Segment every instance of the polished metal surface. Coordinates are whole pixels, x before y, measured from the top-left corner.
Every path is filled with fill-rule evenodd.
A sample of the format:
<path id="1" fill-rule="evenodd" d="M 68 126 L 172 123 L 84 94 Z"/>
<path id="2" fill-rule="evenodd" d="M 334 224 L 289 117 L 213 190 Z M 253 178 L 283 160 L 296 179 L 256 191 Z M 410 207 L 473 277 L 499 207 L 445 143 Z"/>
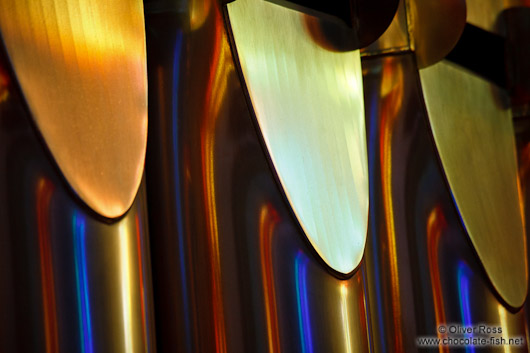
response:
<path id="1" fill-rule="evenodd" d="M 86 204 L 103 216 L 111 218 L 123 215 L 133 202 L 139 187 L 143 172 L 147 134 L 147 87 L 143 7 L 141 0 L 104 2 L 83 0 L 71 1 L 47 0 L 38 2 L 15 0 L 1 0 L 0 5 L 0 31 L 17 79 L 37 126 L 60 169 L 73 189 Z"/>
<path id="2" fill-rule="evenodd" d="M 348 274 L 358 266 L 362 258 L 366 236 L 368 213 L 368 178 L 361 65 L 359 51 L 335 52 L 319 46 L 308 34 L 304 22 L 304 14 L 260 0 L 238 0 L 227 5 L 229 20 L 240 64 L 255 114 L 269 154 L 285 193 L 307 237 L 318 253 L 329 266 L 340 273 Z"/>
<path id="3" fill-rule="evenodd" d="M 338 37 L 337 28 L 341 28 L 344 31 L 349 31 L 348 35 L 354 44 L 354 48 L 350 50 L 363 48 L 375 42 L 387 29 L 394 18 L 400 2 L 399 0 L 371 0 L 345 1 L 323 1 L 301 0 L 267 0 L 271 2 L 298 12 L 307 14 L 312 18 L 317 18 L 323 22 L 333 25 L 327 28 L 333 33 L 332 37 Z"/>
<path id="4" fill-rule="evenodd" d="M 469 0 L 467 22 L 489 33 L 492 37 L 496 35 L 503 48 L 498 48 L 500 53 L 491 52 L 492 56 L 483 61 L 489 66 L 491 62 L 503 58 L 500 70 L 506 76 L 502 85 L 506 88 L 510 97 L 513 118 L 527 116 L 530 109 L 530 66 L 528 65 L 530 53 L 530 45 L 527 39 L 530 32 L 530 1 L 526 0 L 482 1 Z M 488 47 L 484 49 L 492 52 L 492 48 Z M 497 59 L 490 59 L 496 55 Z"/>
<path id="5" fill-rule="evenodd" d="M 120 220 L 112 222 L 102 219 L 80 202 L 71 191 L 58 171 L 32 123 L 23 99 L 18 90 L 15 77 L 11 75 L 4 53 L 0 52 L 0 135 L 0 310 L 0 351 L 5 353 L 36 352 L 52 353 L 61 352 L 154 352 L 156 346 L 146 203 L 144 182 L 130 210 Z"/>
<path id="6" fill-rule="evenodd" d="M 407 22 L 407 13 L 404 0 L 399 2 L 397 11 L 391 23 L 384 33 L 373 43 L 366 47 L 361 49 L 361 55 L 365 56 L 385 54 L 402 52 L 403 51 L 411 50 Z"/>
<path id="7" fill-rule="evenodd" d="M 503 35 L 505 32 L 505 26 L 502 22 L 502 20 L 499 16 L 502 12 L 504 10 L 515 7 L 526 6 L 526 7 L 530 6 L 530 2 L 527 0 L 466 0 L 468 10 L 467 19 L 468 22 L 483 29 Z"/>
<path id="8" fill-rule="evenodd" d="M 440 158 L 455 201 L 464 224 L 475 248 L 494 286 L 505 301 L 512 307 L 521 307 L 527 295 L 528 279 L 525 258 L 525 237 L 515 148 L 515 139 L 510 110 L 504 106 L 507 99 L 499 88 L 449 63 L 444 61 L 420 71 L 421 84 L 430 123 Z"/>
<path id="9" fill-rule="evenodd" d="M 408 20 L 408 27 L 414 50 L 416 53 L 417 63 L 419 68 L 423 68 L 431 65 L 443 59 L 453 48 L 457 43 L 464 29 L 466 22 L 466 0 L 451 0 L 447 1 L 429 0 L 407 0 Z"/>
<path id="10" fill-rule="evenodd" d="M 366 270 L 371 332 L 374 352 L 470 352 L 527 351 L 527 346 L 454 347 L 442 346 L 422 348 L 417 345 L 417 337 L 446 337 L 438 332 L 438 325 L 474 326 L 481 323 L 495 327 L 502 327 L 502 338 L 521 337 L 528 339 L 528 305 L 518 310 L 508 308 L 493 288 L 480 260 L 466 234 L 439 161 L 424 108 L 423 97 L 413 53 L 400 55 L 369 57 L 363 59 L 370 177 L 370 219 L 364 264 Z"/>
<path id="11" fill-rule="evenodd" d="M 426 195 L 416 188 L 424 172 L 424 154 L 429 151 L 429 145 L 423 146 L 424 141 L 418 131 L 422 121 L 418 115 L 420 96 L 413 77 L 417 71 L 412 54 L 405 55 L 370 57 L 363 58 L 364 82 L 368 144 L 368 156 L 370 176 L 370 207 L 369 230 L 364 258 L 366 269 L 370 308 L 371 330 L 375 352 L 411 352 L 417 349 L 414 340 L 417 327 L 411 276 L 410 270 L 424 270 L 425 266 L 410 266 L 408 239 L 416 235 L 416 227 L 410 224 L 412 216 L 407 216 L 414 207 L 415 200 Z"/>
<path id="12" fill-rule="evenodd" d="M 339 276 L 322 259 L 302 229 L 276 173 L 254 112 L 277 92 L 248 98 L 250 83 L 242 73 L 226 6 L 215 0 L 145 0 L 149 99 L 149 134 L 145 174 L 131 208 L 117 220 L 101 217 L 79 200 L 57 168 L 36 125 L 5 53 L 0 46 L 0 352 L 306 352 L 527 352 L 528 346 L 449 347 L 445 346 L 419 347 L 418 337 L 445 337 L 438 325 L 470 326 L 484 324 L 503 329 L 497 338 L 530 338 L 530 304 L 514 307 L 493 284 L 485 262 L 501 272 L 503 265 L 528 260 L 528 249 L 523 243 L 506 263 L 495 262 L 515 243 L 512 234 L 502 234 L 484 262 L 472 241 L 457 196 L 463 190 L 452 187 L 448 172 L 459 182 L 471 177 L 480 178 L 472 187 L 512 172 L 514 155 L 502 161 L 512 163 L 479 175 L 470 162 L 459 170 L 446 167 L 431 130 L 433 115 L 443 129 L 453 126 L 448 145 L 462 148 L 459 157 L 473 161 L 487 153 L 502 153 L 504 141 L 514 138 L 502 92 L 454 65 L 428 85 L 423 86 L 413 46 L 409 46 L 404 0 L 388 32 L 362 53 L 362 76 L 351 76 L 362 88 L 366 142 L 369 209 L 364 257 L 350 276 Z M 519 199 L 527 205 L 506 216 L 512 185 L 501 188 L 503 197 L 486 205 L 492 209 L 477 222 L 486 227 L 501 216 L 505 232 L 522 222 L 516 233 L 528 225 L 530 185 L 530 120 L 523 112 L 514 120 L 518 158 Z M 292 38 L 285 29 L 303 23 L 299 34 L 328 54 L 353 58 L 349 65 L 358 67 L 359 54 L 345 53 L 344 33 L 306 15 L 267 18 L 278 25 L 269 30 L 278 38 Z M 287 77 L 313 78 L 319 72 L 329 73 L 328 67 L 311 68 L 318 55 L 288 67 Z M 514 15 L 517 25 L 525 25 L 525 12 L 503 9 L 498 20 Z M 260 52 L 263 67 L 279 63 L 278 51 Z M 487 127 L 492 130 L 490 144 L 477 150 L 478 133 Z M 512 45 L 524 42 L 524 27 L 513 27 L 518 32 L 506 35 Z M 288 98 L 307 95 L 307 85 L 279 92 Z M 258 83 L 265 85 L 280 78 L 263 69 Z M 335 91 L 324 85 L 322 97 L 333 103 Z M 518 268 L 504 276 L 507 283 L 517 284 Z M 450 120 L 452 111 L 469 114 L 473 119 Z M 499 188 L 487 186 L 474 194 L 483 198 Z M 303 141 L 317 154 L 334 150 L 310 145 L 313 141 Z M 432 96 L 434 84 L 449 86 L 455 85 Z M 454 137 L 463 132 L 472 135 L 465 143 Z M 319 165 L 312 165 L 307 175 L 323 172 Z M 499 120 L 489 121 L 491 110 L 498 109 Z M 466 211 L 481 212 L 481 204 Z M 333 121 L 326 113 L 323 122 Z"/>
<path id="13" fill-rule="evenodd" d="M 253 121 L 231 50 L 221 9 L 215 0 L 204 5 L 209 9 L 201 26 L 190 26 L 192 17 L 186 6 L 177 11 L 155 11 L 146 6 L 150 98 L 149 102 L 150 134 L 146 166 L 157 330 L 158 350 L 163 352 L 365 352 L 370 350 L 368 301 L 362 265 L 348 280 L 337 279 L 320 259 L 301 231 L 276 181 Z"/>
<path id="14" fill-rule="evenodd" d="M 472 24 L 486 30 L 498 32 L 503 30 L 499 28 L 498 17 L 499 15 L 505 7 L 506 4 L 510 2 L 510 0 L 466 0 L 467 6 L 468 8 L 467 21 Z"/>

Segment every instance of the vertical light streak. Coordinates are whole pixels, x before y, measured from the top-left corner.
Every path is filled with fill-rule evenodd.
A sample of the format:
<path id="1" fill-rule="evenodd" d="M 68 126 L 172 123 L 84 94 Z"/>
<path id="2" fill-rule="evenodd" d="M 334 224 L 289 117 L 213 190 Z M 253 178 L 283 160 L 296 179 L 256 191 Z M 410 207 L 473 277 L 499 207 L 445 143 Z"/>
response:
<path id="1" fill-rule="evenodd" d="M 520 206 L 521 218 L 523 222 L 523 229 L 526 229 L 526 212 L 525 208 L 527 192 L 528 185 L 530 178 L 530 143 L 527 143 L 519 152 L 519 164 L 517 183 L 519 199 Z M 527 238 L 526 235 L 523 239 L 525 248 L 528 249 Z M 529 257 L 525 256 L 525 268 L 528 269 L 528 258 Z M 527 253 L 526 249 L 525 253 Z"/>
<path id="2" fill-rule="evenodd" d="M 430 213 L 427 222 L 427 236 L 428 258 L 431 282 L 435 311 L 435 315 L 437 326 L 445 325 L 446 321 L 443 303 L 443 297 L 440 276 L 438 257 L 439 241 L 444 229 L 447 225 L 441 208 L 438 204 Z M 440 345 L 439 348 L 439 353 L 448 352 L 448 347 Z M 439 338 L 442 338 L 442 334 L 437 330 Z"/>
<path id="3" fill-rule="evenodd" d="M 141 233 L 141 227 L 139 218 L 138 214 L 135 215 L 136 235 L 136 239 L 138 262 L 139 278 L 140 294 L 140 298 L 142 317 L 142 330 L 145 352 L 149 352 L 148 336 L 147 317 L 146 306 L 145 289 L 144 282 L 145 282 L 143 266 L 144 266 L 143 261 L 142 251 L 143 245 Z"/>
<path id="4" fill-rule="evenodd" d="M 188 292 L 186 268 L 186 257 L 184 240 L 185 236 L 183 225 L 184 224 L 182 207 L 181 203 L 182 199 L 181 192 L 180 168 L 179 137 L 179 118 L 178 114 L 179 102 L 180 61 L 183 42 L 183 33 L 179 30 L 177 34 L 173 56 L 172 99 L 172 114 L 171 118 L 173 138 L 172 137 L 173 147 L 173 158 L 175 185 L 176 212 L 178 232 L 178 247 L 180 267 L 180 278 L 182 289 L 182 297 L 183 301 L 182 305 L 185 317 L 185 336 L 187 352 L 192 352 L 192 336 L 190 324 L 191 320 L 190 311 L 190 305 L 188 296 Z"/>
<path id="5" fill-rule="evenodd" d="M 231 56 L 230 49 L 225 37 L 221 15 L 215 9 L 215 33 L 213 57 L 210 67 L 210 75 L 206 92 L 205 103 L 206 104 L 201 128 L 201 146 L 204 195 L 205 199 L 207 226 L 209 241 L 209 246 L 211 270 L 211 279 L 213 306 L 212 304 L 214 326 L 216 341 L 216 352 L 223 353 L 227 351 L 226 340 L 226 331 L 224 317 L 224 309 L 222 291 L 221 265 L 220 256 L 215 183 L 215 160 L 214 156 L 216 123 L 226 91 L 227 83 L 227 77 L 234 68 L 230 60 Z"/>
<path id="6" fill-rule="evenodd" d="M 502 328 L 502 337 L 506 340 L 504 341 L 508 343 L 509 339 L 507 320 L 507 314 L 506 309 L 501 305 L 503 304 L 498 304 L 498 311 L 500 319 L 500 323 Z M 511 353 L 511 347 L 509 344 L 505 344 L 503 348 L 505 353 Z"/>
<path id="7" fill-rule="evenodd" d="M 467 327 L 471 327 L 472 325 L 471 317 L 470 300 L 469 283 L 470 271 L 468 267 L 465 263 L 461 261 L 458 266 L 458 285 L 460 305 L 460 310 L 463 323 L 463 326 Z M 466 346 L 466 352 L 475 352 L 474 346 Z M 466 337 L 472 337 L 472 334 L 466 334 Z"/>
<path id="8" fill-rule="evenodd" d="M 390 272 L 393 316 L 394 330 L 395 350 L 400 352 L 403 351 L 401 320 L 400 282 L 399 277 L 394 213 L 392 179 L 392 141 L 393 133 L 397 117 L 403 101 L 403 73 L 400 67 L 394 65 L 392 59 L 387 59 L 383 64 L 383 70 L 381 86 L 382 108 L 381 112 L 380 139 L 380 156 L 382 191 L 385 214 L 388 246 L 388 258 L 390 262 Z"/>
<path id="9" fill-rule="evenodd" d="M 308 259 L 300 250 L 295 259 L 295 281 L 297 297 L 298 318 L 299 324 L 300 338 L 301 348 L 303 353 L 313 353 L 313 349 L 311 329 L 308 304 L 306 278 L 307 280 L 307 265 Z"/>
<path id="10" fill-rule="evenodd" d="M 341 312 L 342 316 L 343 326 L 345 337 L 344 336 L 345 342 L 345 351 L 348 353 L 352 353 L 352 345 L 350 331 L 350 327 L 348 307 L 348 303 L 347 299 L 348 295 L 348 291 L 347 287 L 345 283 L 340 285 L 341 297 Z"/>
<path id="11" fill-rule="evenodd" d="M 49 208 L 51 197 L 53 193 L 53 184 L 48 180 L 44 178 L 40 178 L 37 184 L 36 203 L 37 218 L 40 258 L 41 281 L 42 291 L 43 309 L 46 349 L 46 353 L 59 352 L 58 339 L 57 318 L 52 256 L 51 239 L 49 232 L 49 221 L 50 212 Z M 2 73 L 0 70 L 0 86 L 2 83 Z"/>
<path id="12" fill-rule="evenodd" d="M 132 315 L 131 292 L 130 259 L 129 235 L 128 233 L 126 220 L 122 220 L 119 225 L 119 246 L 120 252 L 119 256 L 120 266 L 120 276 L 122 296 L 122 310 L 124 330 L 124 334 L 125 352 L 130 353 L 134 352 L 133 340 Z"/>
<path id="13" fill-rule="evenodd" d="M 9 77 L 5 71 L 1 66 L 0 69 L 0 103 L 7 101 L 9 97 Z"/>
<path id="14" fill-rule="evenodd" d="M 274 282 L 272 256 L 271 250 L 274 231 L 279 219 L 278 215 L 271 204 L 267 203 L 261 207 L 259 229 L 260 237 L 261 269 L 262 279 L 264 291 L 265 307 L 269 348 L 269 352 L 280 352 L 280 346 L 275 288 Z"/>
<path id="15" fill-rule="evenodd" d="M 363 293 L 361 306 L 362 306 L 361 311 L 364 316 L 364 320 L 366 324 L 366 335 L 368 340 L 368 344 L 369 352 L 374 352 L 373 344 L 372 329 L 372 324 L 370 316 L 370 306 L 368 298 L 368 290 L 367 292 L 368 286 L 366 277 L 366 273 L 365 264 L 361 268 L 362 279 Z M 384 335 L 381 336 L 384 337 Z"/>
<path id="16" fill-rule="evenodd" d="M 93 348 L 90 305 L 89 289 L 87 272 L 86 249 L 86 222 L 84 216 L 77 211 L 74 211 L 73 222 L 74 245 L 75 267 L 77 291 L 77 296 L 81 347 L 83 353 L 93 353 Z"/>
<path id="17" fill-rule="evenodd" d="M 378 250 L 382 248 L 378 233 L 379 228 L 375 225 L 379 224 L 376 216 L 376 212 L 370 210 L 369 215 L 371 219 L 371 235 L 372 241 L 371 252 L 373 256 L 373 263 L 374 267 L 372 272 L 375 278 L 375 297 L 377 309 L 376 318 L 377 316 L 377 327 L 379 334 L 383 339 L 379 340 L 382 352 L 386 352 L 385 326 L 383 316 L 383 300 L 381 284 L 381 270 Z M 374 91 L 371 100 L 371 109 L 369 137 L 370 148 L 368 149 L 369 159 L 369 170 L 370 180 L 369 184 L 370 194 L 370 200 L 376 200 L 376 168 L 375 170 L 376 162 L 378 120 L 379 112 L 378 107 L 379 97 L 378 92 Z M 370 207 L 374 207 L 375 202 L 370 202 Z"/>

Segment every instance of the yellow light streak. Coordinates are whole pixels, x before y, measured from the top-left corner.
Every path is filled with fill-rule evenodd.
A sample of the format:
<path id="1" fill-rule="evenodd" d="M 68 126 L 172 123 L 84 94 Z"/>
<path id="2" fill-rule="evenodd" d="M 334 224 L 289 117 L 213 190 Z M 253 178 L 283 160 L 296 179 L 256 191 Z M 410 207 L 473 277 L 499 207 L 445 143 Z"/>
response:
<path id="1" fill-rule="evenodd" d="M 345 349 L 347 353 L 352 353 L 352 345 L 350 331 L 350 326 L 348 308 L 348 304 L 347 300 L 348 294 L 348 290 L 346 284 L 342 283 L 340 288 L 341 294 L 341 311 L 343 324 L 345 344 Z"/>
<path id="2" fill-rule="evenodd" d="M 129 234 L 126 221 L 123 221 L 119 226 L 119 246 L 120 252 L 119 256 L 120 260 L 120 276 L 122 296 L 123 324 L 124 334 L 125 352 L 130 353 L 134 352 L 133 339 L 132 314 L 131 295 L 132 291 L 131 290 L 130 258 Z"/>
<path id="3" fill-rule="evenodd" d="M 500 323 L 502 328 L 502 336 L 506 342 L 508 342 L 509 336 L 508 332 L 507 317 L 506 309 L 500 304 L 498 304 L 498 311 L 500 319 Z M 505 353 L 511 353 L 511 349 L 510 345 L 507 344 L 503 346 L 504 350 Z"/>

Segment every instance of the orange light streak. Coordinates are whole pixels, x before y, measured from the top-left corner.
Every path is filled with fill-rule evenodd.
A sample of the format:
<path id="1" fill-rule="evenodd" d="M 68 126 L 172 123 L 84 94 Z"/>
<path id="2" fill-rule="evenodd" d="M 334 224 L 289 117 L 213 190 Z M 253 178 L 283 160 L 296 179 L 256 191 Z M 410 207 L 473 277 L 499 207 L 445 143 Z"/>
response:
<path id="1" fill-rule="evenodd" d="M 227 351 L 226 338 L 226 330 L 224 318 L 224 310 L 222 290 L 221 266 L 218 233 L 217 207 L 215 185 L 215 135 L 216 121 L 225 96 L 228 76 L 234 69 L 233 63 L 230 61 L 231 53 L 224 31 L 222 19 L 219 10 L 215 9 L 215 32 L 213 58 L 210 67 L 210 75 L 207 88 L 205 103 L 205 109 L 201 127 L 201 146 L 203 181 L 203 188 L 205 200 L 207 225 L 209 240 L 209 249 L 211 261 L 211 277 L 213 308 L 213 317 L 216 341 L 216 351 L 223 353 Z"/>
<path id="2" fill-rule="evenodd" d="M 275 287 L 274 282 L 272 256 L 271 250 L 273 237 L 275 228 L 279 221 L 279 216 L 271 204 L 267 203 L 262 206 L 260 212 L 259 232 L 260 236 L 261 269 L 264 293 L 267 328 L 269 348 L 269 352 L 281 352 L 278 325 Z"/>
<path id="3" fill-rule="evenodd" d="M 438 259 L 438 250 L 440 237 L 447 226 L 446 221 L 440 206 L 436 206 L 430 213 L 427 222 L 427 234 L 428 258 L 431 281 L 431 285 L 433 296 L 435 311 L 435 315 L 437 326 L 445 325 L 446 321 L 443 303 L 443 299 Z M 448 347 L 439 345 L 439 353 L 448 352 Z M 439 338 L 442 338 L 442 334 L 437 331 Z"/>
<path id="4" fill-rule="evenodd" d="M 523 224 L 523 230 L 525 235 L 523 239 L 524 243 L 525 253 L 527 253 L 528 246 L 527 242 L 526 229 L 526 206 L 527 186 L 530 181 L 530 143 L 527 143 L 524 147 L 519 153 L 519 167 L 517 181 L 518 192 L 521 217 Z M 525 257 L 525 262 L 526 276 L 528 279 L 528 257 Z"/>
<path id="5" fill-rule="evenodd" d="M 403 351 L 401 321 L 401 306 L 399 282 L 399 276 L 397 260 L 397 251 L 394 218 L 394 209 L 392 197 L 392 137 L 397 115 L 403 103 L 403 73 L 399 66 L 396 67 L 389 58 L 383 63 L 383 71 L 381 87 L 382 107 L 381 111 L 380 134 L 380 158 L 382 185 L 382 191 L 385 214 L 388 246 L 388 258 L 390 262 L 390 271 L 392 300 L 393 320 L 394 326 L 395 350 L 399 352 Z"/>
<path id="6" fill-rule="evenodd" d="M 52 252 L 49 230 L 49 207 L 54 188 L 53 184 L 45 178 L 40 178 L 37 184 L 37 218 L 40 258 L 41 279 L 43 302 L 44 326 L 45 331 L 46 353 L 54 353 L 59 352 L 56 304 L 54 284 Z"/>
<path id="7" fill-rule="evenodd" d="M 9 97 L 9 77 L 5 71 L 1 66 L 0 69 L 0 103 L 5 102 Z"/>
<path id="8" fill-rule="evenodd" d="M 523 214 L 524 216 L 524 208 L 525 198 L 527 190 L 528 184 L 530 181 L 530 143 L 528 143 L 519 151 L 518 166 L 519 164 L 518 173 L 518 187 L 519 195 L 521 203 L 521 210 L 523 210 Z M 523 216 L 523 220 L 526 218 Z"/>

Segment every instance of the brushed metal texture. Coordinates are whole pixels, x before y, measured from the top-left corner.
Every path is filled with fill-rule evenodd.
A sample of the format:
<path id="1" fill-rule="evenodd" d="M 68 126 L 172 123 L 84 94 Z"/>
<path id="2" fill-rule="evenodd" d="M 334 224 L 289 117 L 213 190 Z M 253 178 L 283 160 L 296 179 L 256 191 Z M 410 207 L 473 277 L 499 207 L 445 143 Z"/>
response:
<path id="1" fill-rule="evenodd" d="M 0 5 L 0 31 L 17 78 L 35 122 L 60 169 L 73 189 L 88 206 L 105 217 L 119 217 L 130 207 L 138 190 L 143 172 L 147 135 L 147 87 L 144 18 L 142 1 L 125 1 L 97 2 L 85 0 L 71 1 L 45 0 L 40 2 L 13 0 L 1 0 Z"/>
<path id="2" fill-rule="evenodd" d="M 262 1 L 250 0 L 239 0 L 227 5 L 230 22 L 240 63 L 252 104 L 271 159 L 286 195 L 306 235 L 318 253 L 329 266 L 339 272 L 348 274 L 357 267 L 362 257 L 366 238 L 368 210 L 368 178 L 361 63 L 359 51 L 341 52 L 330 51 L 320 46 L 308 35 L 303 15 L 295 11 Z"/>
<path id="3" fill-rule="evenodd" d="M 203 6 L 210 9 L 202 25 L 192 27 L 193 12 L 184 5 L 182 11 L 154 11 L 145 6 L 148 58 L 150 135 L 147 154 L 146 175 L 156 317 L 157 347 L 160 352 L 366 352 L 370 350 L 369 313 L 363 265 L 348 279 L 336 278 L 317 255 L 301 230 L 276 181 L 250 112 L 241 78 L 237 71 L 220 3 L 215 0 L 207 0 Z"/>
<path id="4" fill-rule="evenodd" d="M 493 285 L 508 304 L 513 307 L 520 307 L 526 298 L 527 290 L 527 276 L 525 258 L 525 237 L 515 146 L 515 137 L 509 108 L 503 107 L 507 100 L 503 91 L 492 84 L 465 71 L 445 61 L 419 71 L 429 119 L 437 149 L 448 181 L 465 227 Z"/>
<path id="5" fill-rule="evenodd" d="M 63 180 L 63 176 L 54 165 L 35 129 L 13 76 L 9 74 L 7 59 L 0 49 L 0 81 L 7 82 L 0 89 L 4 94 L 0 101 L 0 263 L 0 351 L 5 353 L 18 352 L 155 352 L 156 348 L 147 209 L 147 197 L 144 181 L 132 206 L 125 216 L 116 221 L 103 220 L 92 212 L 75 197 Z"/>
<path id="6" fill-rule="evenodd" d="M 407 0 L 408 20 L 409 25 L 408 28 L 414 50 L 416 54 L 418 66 L 420 68 L 426 67 L 434 64 L 441 60 L 454 48 L 463 32 L 466 22 L 466 2 L 462 0 L 439 1 L 435 0 Z"/>

